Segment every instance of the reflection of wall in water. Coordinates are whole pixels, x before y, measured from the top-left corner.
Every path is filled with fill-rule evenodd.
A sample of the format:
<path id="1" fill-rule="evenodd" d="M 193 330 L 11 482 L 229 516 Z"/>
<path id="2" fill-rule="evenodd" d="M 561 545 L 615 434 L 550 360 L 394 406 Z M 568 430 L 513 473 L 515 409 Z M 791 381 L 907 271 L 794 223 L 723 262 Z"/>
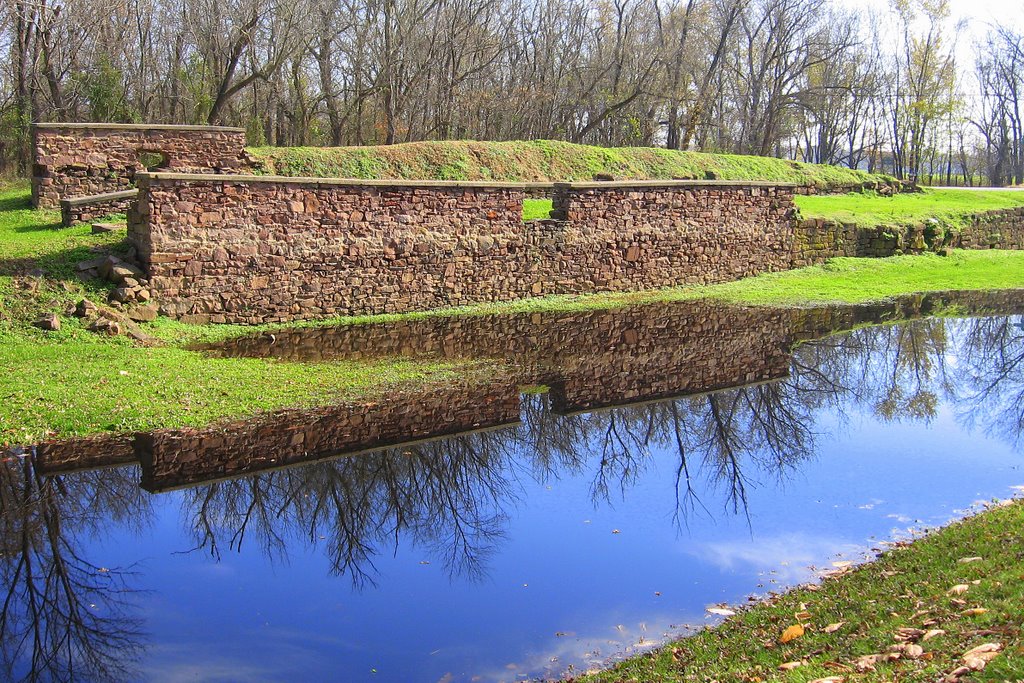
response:
<path id="1" fill-rule="evenodd" d="M 198 430 L 162 430 L 135 438 L 115 437 L 40 445 L 40 466 L 50 471 L 142 459 L 148 488 L 159 489 L 351 452 L 514 422 L 520 411 L 517 386 L 549 384 L 550 406 L 561 413 L 704 392 L 782 377 L 789 371 L 791 344 L 864 323 L 917 317 L 955 302 L 966 312 L 1013 306 L 1014 294 L 974 294 L 953 296 L 929 295 L 868 306 L 803 309 L 740 308 L 693 302 L 579 313 L 437 318 L 398 324 L 282 332 L 274 345 L 259 337 L 234 341 L 228 352 L 289 357 L 342 358 L 360 357 L 362 349 L 376 349 L 380 355 L 452 359 L 497 356 L 510 362 L 506 375 L 488 384 L 422 388 L 385 395 L 374 402 L 358 402 L 309 411 L 286 411 L 257 420 Z"/>

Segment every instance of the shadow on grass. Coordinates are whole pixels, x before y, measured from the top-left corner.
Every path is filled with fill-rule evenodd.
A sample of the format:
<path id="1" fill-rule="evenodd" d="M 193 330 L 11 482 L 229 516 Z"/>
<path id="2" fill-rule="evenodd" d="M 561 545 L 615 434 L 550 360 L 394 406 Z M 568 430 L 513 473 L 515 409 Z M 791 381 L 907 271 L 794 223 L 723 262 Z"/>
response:
<path id="1" fill-rule="evenodd" d="M 100 247 L 96 246 L 82 245 L 41 255 L 16 258 L 0 259 L 0 276 L 23 276 L 40 269 L 45 277 L 61 280 L 77 279 L 77 263 L 90 260 L 109 254 L 123 257 L 130 248 L 129 240 L 125 239 L 115 243 Z"/>
<path id="2" fill-rule="evenodd" d="M 0 212 L 32 209 L 30 194 L 24 193 L 18 193 L 6 197 L 0 196 Z"/>
<path id="3" fill-rule="evenodd" d="M 59 219 L 56 219 L 51 222 L 42 222 L 18 226 L 14 228 L 14 233 L 32 233 L 48 231 L 57 231 L 65 228 L 64 227 Z"/>

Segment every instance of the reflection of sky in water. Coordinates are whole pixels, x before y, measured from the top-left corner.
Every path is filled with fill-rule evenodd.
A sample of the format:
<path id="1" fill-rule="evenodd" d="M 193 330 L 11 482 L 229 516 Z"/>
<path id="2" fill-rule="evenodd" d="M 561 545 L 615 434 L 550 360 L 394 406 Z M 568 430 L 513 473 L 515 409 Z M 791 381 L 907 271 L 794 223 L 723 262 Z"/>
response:
<path id="1" fill-rule="evenodd" d="M 904 327 L 862 331 L 800 350 L 798 358 L 842 386 L 829 392 L 798 372 L 784 383 L 794 425 L 810 431 L 814 449 L 783 463 L 749 442 L 737 455 L 739 475 L 698 451 L 703 438 L 696 426 L 689 442 L 690 497 L 675 485 L 681 458 L 672 438 L 662 438 L 606 474 L 608 496 L 594 498 L 601 464 L 614 460 L 601 448 L 602 429 L 588 431 L 582 461 L 538 469 L 525 438 L 516 439 L 497 479 L 512 483 L 507 496 L 479 502 L 486 512 L 504 512 L 503 532 L 476 577 L 449 573 L 441 550 L 400 535 L 397 545 L 376 548 L 371 574 L 376 584 L 354 589 L 348 577 L 332 575 L 324 529 L 282 528 L 284 553 L 263 551 L 254 522 L 239 551 L 222 542 L 219 561 L 195 544 L 195 492 L 182 491 L 151 497 L 153 521 L 134 533 L 114 524 L 105 539 L 82 539 L 85 554 L 99 566 L 138 566 L 137 597 L 150 642 L 141 665 L 149 680 L 335 680 L 358 681 L 521 680 L 530 675 L 559 674 L 570 665 L 586 668 L 708 622 L 706 606 L 734 602 L 807 579 L 837 557 L 854 558 L 912 526 L 942 524 L 976 501 L 1011 495 L 1024 481 L 1022 454 L 1013 448 L 1006 413 L 992 407 L 1011 403 L 1024 384 L 1013 384 L 1009 396 L 986 394 L 986 411 L 959 400 L 974 393 L 960 374 L 953 394 L 942 389 L 942 373 L 990 373 L 981 351 L 954 350 L 944 335 L 953 329 L 961 346 L 981 333 L 967 323 L 923 322 L 912 338 L 897 339 Z M 704 398 L 680 401 L 689 425 L 708 415 Z M 733 410 L 733 419 L 756 438 L 759 412 Z M 613 411 L 600 417 L 555 418 L 555 433 L 563 420 L 625 419 L 627 413 Z M 926 418 L 916 413 L 927 391 L 938 396 Z M 1002 334 L 1003 352 L 1012 347 L 1005 337 L 1020 331 L 1006 325 L 983 338 Z M 875 417 L 882 398 L 888 399 L 889 422 Z M 665 403 L 630 413 L 637 422 Z M 735 392 L 723 392 L 722 405 L 738 405 Z M 903 357 L 914 346 L 916 359 Z"/>

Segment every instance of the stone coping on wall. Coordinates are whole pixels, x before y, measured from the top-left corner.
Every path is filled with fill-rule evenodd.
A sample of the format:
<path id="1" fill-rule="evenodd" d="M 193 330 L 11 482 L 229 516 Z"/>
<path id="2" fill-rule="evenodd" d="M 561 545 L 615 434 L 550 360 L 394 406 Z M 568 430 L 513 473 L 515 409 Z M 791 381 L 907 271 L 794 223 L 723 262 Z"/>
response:
<path id="1" fill-rule="evenodd" d="M 32 124 L 32 128 L 52 130 L 57 129 L 133 131 L 141 132 L 152 131 L 172 131 L 245 132 L 245 128 L 200 125 L 164 124 L 134 124 L 112 123 L 75 123 L 41 122 Z"/>
<path id="2" fill-rule="evenodd" d="M 230 174 L 198 174 L 163 172 L 138 172 L 135 178 L 142 179 L 184 181 L 285 184 L 364 187 L 392 187 L 436 189 L 454 188 L 459 189 L 481 188 L 487 189 L 534 190 L 539 189 L 566 190 L 654 188 L 664 189 L 694 187 L 762 187 L 795 188 L 796 184 L 770 181 L 696 180 L 642 180 L 575 182 L 526 182 L 369 179 Z"/>
<path id="3" fill-rule="evenodd" d="M 732 180 L 683 179 L 675 180 L 633 180 L 609 181 L 556 182 L 551 184 L 555 189 L 564 190 L 655 188 L 683 188 L 692 186 L 709 187 L 763 187 L 796 188 L 799 184 L 772 181 Z"/>
<path id="4" fill-rule="evenodd" d="M 61 206 L 73 207 L 110 202 L 122 199 L 128 199 L 135 198 L 138 194 L 138 189 L 131 189 L 121 191 L 85 196 L 69 197 L 60 199 Z"/>

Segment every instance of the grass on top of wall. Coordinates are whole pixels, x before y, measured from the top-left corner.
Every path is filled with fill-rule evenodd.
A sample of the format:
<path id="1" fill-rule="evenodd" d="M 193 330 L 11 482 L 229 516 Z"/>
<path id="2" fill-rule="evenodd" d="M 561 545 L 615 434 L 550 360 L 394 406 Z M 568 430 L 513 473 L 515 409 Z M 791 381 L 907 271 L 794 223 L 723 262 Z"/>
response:
<path id="1" fill-rule="evenodd" d="M 97 280 L 79 282 L 74 268 L 78 261 L 127 247 L 118 236 L 90 234 L 88 226 L 58 230 L 54 212 L 29 210 L 27 185 L 0 187 L 0 398 L 0 443 L 24 443 L 48 436 L 70 436 L 109 431 L 132 431 L 162 427 L 197 426 L 280 408 L 322 405 L 341 399 L 365 398 L 434 382 L 448 382 L 495 371 L 492 364 L 468 361 L 447 364 L 393 359 L 301 364 L 265 359 L 217 359 L 184 349 L 185 344 L 241 336 L 267 329 L 367 323 L 445 315 L 480 315 L 492 313 L 580 311 L 708 296 L 739 303 L 790 305 L 833 301 L 862 302 L 915 291 L 1024 288 L 1024 252 L 959 251 L 947 259 L 932 255 L 871 259 L 836 259 L 823 266 L 766 275 L 712 287 L 678 288 L 644 293 L 559 296 L 422 313 L 341 318 L 276 326 L 188 325 L 164 318 L 142 327 L 163 345 L 143 348 L 123 337 L 112 338 L 88 332 L 77 319 L 63 312 L 85 295 L 102 303 L 111 286 Z M 59 332 L 43 332 L 30 324 L 45 312 L 59 313 L 63 326 Z"/>
<path id="2" fill-rule="evenodd" d="M 826 165 L 818 165 L 764 157 L 679 151 L 645 147 L 609 148 L 546 140 L 498 142 L 455 141 L 410 143 L 386 146 L 368 146 L 325 148 L 285 148 L 263 147 L 248 150 L 263 166 L 261 172 L 288 176 L 339 177 L 370 179 L 418 179 L 528 182 L 589 181 L 598 173 L 608 173 L 623 179 L 704 179 L 710 171 L 720 180 L 758 180 L 788 182 L 825 188 L 891 180 L 890 176 Z"/>
<path id="3" fill-rule="evenodd" d="M 1024 206 L 1024 192 L 1009 190 L 984 190 L 930 189 L 920 193 L 898 194 L 888 198 L 871 193 L 853 193 L 838 195 L 823 195 L 798 196 L 794 200 L 805 218 L 822 218 L 845 222 L 854 222 L 865 227 L 872 227 L 892 225 L 914 225 L 929 219 L 937 220 L 946 227 L 962 227 L 966 222 L 966 218 L 973 213 Z"/>

